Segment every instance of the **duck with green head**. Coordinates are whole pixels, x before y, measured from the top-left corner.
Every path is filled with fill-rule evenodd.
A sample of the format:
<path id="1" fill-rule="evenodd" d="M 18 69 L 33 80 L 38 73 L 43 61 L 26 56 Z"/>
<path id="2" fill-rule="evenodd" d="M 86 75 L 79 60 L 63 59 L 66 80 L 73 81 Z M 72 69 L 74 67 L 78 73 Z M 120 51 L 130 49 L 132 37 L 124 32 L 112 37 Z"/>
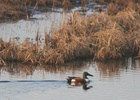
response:
<path id="1" fill-rule="evenodd" d="M 69 77 L 67 78 L 67 82 L 71 85 L 79 85 L 84 84 L 89 82 L 89 80 L 87 76 L 92 76 L 92 77 L 94 76 L 88 73 L 89 72 L 84 72 L 83 75 L 82 79 L 81 77 Z"/>

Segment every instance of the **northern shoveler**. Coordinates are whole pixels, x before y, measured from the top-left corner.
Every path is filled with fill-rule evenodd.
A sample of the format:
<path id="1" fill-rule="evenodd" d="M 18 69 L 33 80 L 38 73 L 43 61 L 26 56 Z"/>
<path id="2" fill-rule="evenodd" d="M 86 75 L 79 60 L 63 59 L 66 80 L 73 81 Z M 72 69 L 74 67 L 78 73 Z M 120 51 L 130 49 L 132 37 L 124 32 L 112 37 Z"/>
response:
<path id="1" fill-rule="evenodd" d="M 68 76 L 67 80 L 68 84 L 77 86 L 80 85 L 85 84 L 89 82 L 89 80 L 87 76 L 92 76 L 92 77 L 94 76 L 88 73 L 89 72 L 84 72 L 83 74 L 83 78 L 79 77 L 70 77 Z"/>

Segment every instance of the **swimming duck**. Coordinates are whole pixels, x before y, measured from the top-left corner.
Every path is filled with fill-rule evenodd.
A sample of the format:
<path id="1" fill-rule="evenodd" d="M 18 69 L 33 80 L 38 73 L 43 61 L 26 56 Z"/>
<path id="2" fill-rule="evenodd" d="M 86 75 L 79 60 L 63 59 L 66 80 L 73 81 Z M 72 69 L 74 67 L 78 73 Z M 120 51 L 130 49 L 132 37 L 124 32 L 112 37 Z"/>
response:
<path id="1" fill-rule="evenodd" d="M 94 76 L 88 73 L 89 72 L 84 72 L 83 74 L 83 78 L 79 77 L 72 77 L 68 76 L 67 80 L 68 84 L 73 85 L 77 85 L 75 86 L 85 84 L 89 82 L 89 80 L 87 76 L 92 76 L 92 77 Z"/>

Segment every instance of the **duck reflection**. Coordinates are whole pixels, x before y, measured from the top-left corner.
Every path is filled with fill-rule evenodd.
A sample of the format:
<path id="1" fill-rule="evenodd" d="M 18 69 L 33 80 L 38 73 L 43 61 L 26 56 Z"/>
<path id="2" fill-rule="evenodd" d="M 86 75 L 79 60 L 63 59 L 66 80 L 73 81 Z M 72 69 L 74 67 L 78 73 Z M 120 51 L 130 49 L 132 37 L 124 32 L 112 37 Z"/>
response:
<path id="1" fill-rule="evenodd" d="M 75 87 L 82 87 L 82 89 L 86 91 L 87 90 L 91 89 L 93 86 L 89 85 L 90 83 L 91 82 L 85 83 L 81 84 L 83 83 L 75 83 L 77 84 L 70 83 L 68 82 L 69 85 Z"/>
<path id="2" fill-rule="evenodd" d="M 83 84 L 82 86 L 83 90 L 88 90 L 92 88 L 94 86 L 89 85 L 88 87 L 88 84 Z"/>
<path id="3" fill-rule="evenodd" d="M 68 82 L 69 85 L 73 87 L 82 87 L 82 89 L 86 91 L 87 90 L 91 89 L 93 86 L 89 85 L 90 83 L 91 82 L 85 83 L 77 83 L 73 84 L 75 83 L 70 83 Z"/>

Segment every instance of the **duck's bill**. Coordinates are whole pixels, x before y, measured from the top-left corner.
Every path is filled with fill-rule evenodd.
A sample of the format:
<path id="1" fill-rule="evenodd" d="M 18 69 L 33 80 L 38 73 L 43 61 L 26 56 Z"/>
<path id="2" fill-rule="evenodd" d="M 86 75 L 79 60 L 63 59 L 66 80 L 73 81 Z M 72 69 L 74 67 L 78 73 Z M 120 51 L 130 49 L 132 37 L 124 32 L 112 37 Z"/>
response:
<path id="1" fill-rule="evenodd" d="M 88 76 L 92 76 L 93 78 L 93 75 L 89 74 L 88 75 Z"/>

